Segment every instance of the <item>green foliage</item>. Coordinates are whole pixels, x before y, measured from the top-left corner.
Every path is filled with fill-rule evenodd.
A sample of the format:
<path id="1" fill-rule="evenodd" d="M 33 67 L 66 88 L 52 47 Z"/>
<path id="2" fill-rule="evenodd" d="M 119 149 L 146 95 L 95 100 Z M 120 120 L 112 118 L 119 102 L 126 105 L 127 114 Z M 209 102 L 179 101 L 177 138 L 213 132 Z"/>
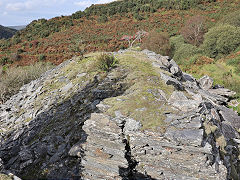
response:
<path id="1" fill-rule="evenodd" d="M 69 50 L 72 52 L 79 54 L 80 54 L 81 58 L 82 58 L 85 52 L 85 50 L 83 42 L 80 37 L 77 36 L 75 42 L 74 40 L 70 46 L 69 45 Z"/>
<path id="2" fill-rule="evenodd" d="M 186 60 L 192 56 L 198 53 L 199 53 L 199 49 L 197 47 L 190 44 L 187 44 L 185 43 L 181 45 L 180 48 L 178 48 L 175 52 L 173 59 L 175 59 L 175 60 L 180 62 L 184 60 Z"/>
<path id="3" fill-rule="evenodd" d="M 6 73 L 8 69 L 8 65 L 4 65 L 2 68 L 2 74 Z"/>
<path id="4" fill-rule="evenodd" d="M 177 35 L 179 36 L 174 36 L 170 38 L 170 43 L 172 55 L 173 56 L 176 50 L 180 48 L 183 43 L 184 45 L 184 37 L 181 35 Z"/>
<path id="5" fill-rule="evenodd" d="M 141 14 L 137 13 L 134 13 L 133 17 L 137 20 L 140 21 L 144 19 L 144 18 Z"/>
<path id="6" fill-rule="evenodd" d="M 32 21 L 21 33 L 23 35 L 30 41 L 37 37 L 39 38 L 43 38 L 47 37 L 53 33 L 61 31 L 62 28 L 66 28 L 70 27 L 74 25 L 72 20 L 71 17 L 62 17 L 61 19 L 58 17 L 55 18 L 50 20 L 42 19 Z"/>
<path id="7" fill-rule="evenodd" d="M 118 62 L 116 58 L 112 55 L 111 55 L 104 53 L 100 55 L 97 58 L 97 65 L 99 69 L 103 71 L 107 71 L 107 72 L 111 70 L 111 69 L 115 67 Z"/>
<path id="8" fill-rule="evenodd" d="M 235 74 L 236 72 L 239 76 L 240 74 L 240 55 L 238 56 L 233 58 L 227 61 L 227 64 L 235 67 Z"/>
<path id="9" fill-rule="evenodd" d="M 2 57 L 0 60 L 0 65 L 2 65 L 2 66 L 11 62 L 11 60 L 7 57 Z"/>
<path id="10" fill-rule="evenodd" d="M 103 23 L 107 22 L 108 20 L 107 16 L 106 15 L 102 15 L 98 18 L 98 22 Z"/>
<path id="11" fill-rule="evenodd" d="M 18 30 L 16 30 L 2 26 L 0 24 L 0 39 L 4 38 L 7 39 L 12 37 L 17 31 Z"/>
<path id="12" fill-rule="evenodd" d="M 39 57 L 39 61 L 44 61 L 46 59 L 46 55 L 42 54 L 40 54 Z"/>
<path id="13" fill-rule="evenodd" d="M 21 42 L 21 41 L 20 37 L 16 36 L 13 36 L 11 40 L 12 44 L 17 44 Z"/>
<path id="14" fill-rule="evenodd" d="M 228 24 L 233 26 L 240 27 L 240 11 L 236 11 L 232 13 L 231 13 L 226 16 L 223 17 L 220 21 L 220 23 L 224 24 Z"/>
<path id="15" fill-rule="evenodd" d="M 201 54 L 201 50 L 195 46 L 188 44 L 184 42 L 184 39 L 182 35 L 177 35 L 179 36 L 171 37 L 170 40 L 171 50 L 173 58 L 181 64 L 182 63 L 189 63 L 185 61 L 189 61 L 190 57 L 195 55 L 197 54 Z"/>
<path id="16" fill-rule="evenodd" d="M 223 55 L 227 55 L 239 47 L 240 43 L 240 27 L 235 27 L 230 25 L 222 24 L 223 25 L 219 25 L 212 28 L 205 34 L 203 43 L 202 48 L 207 55 L 212 58 L 218 58 L 222 56 Z"/>
<path id="17" fill-rule="evenodd" d="M 2 49 L 7 48 L 10 46 L 10 41 L 9 41 L 5 39 L 0 39 L 0 48 L 4 48 Z"/>
<path id="18" fill-rule="evenodd" d="M 192 7 L 197 7 L 195 6 L 199 5 L 204 2 L 215 2 L 215 0 L 169 0 L 123 0 L 121 1 L 116 1 L 103 5 L 93 5 L 83 11 L 79 11 L 75 13 L 70 17 L 73 19 L 78 19 L 83 17 L 87 17 L 96 15 L 101 16 L 105 15 L 110 16 L 117 14 L 119 14 L 123 15 L 127 13 L 129 13 L 133 14 L 134 18 L 138 20 L 142 20 L 144 18 L 138 13 L 147 13 L 151 12 L 152 13 L 156 11 L 161 8 L 170 9 L 175 9 L 186 10 Z"/>

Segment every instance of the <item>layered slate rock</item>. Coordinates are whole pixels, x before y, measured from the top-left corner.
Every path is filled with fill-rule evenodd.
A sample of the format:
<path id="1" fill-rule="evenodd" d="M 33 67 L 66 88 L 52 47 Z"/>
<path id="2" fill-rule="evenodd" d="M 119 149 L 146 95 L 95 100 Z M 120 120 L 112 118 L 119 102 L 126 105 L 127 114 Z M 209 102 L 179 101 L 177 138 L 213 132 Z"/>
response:
<path id="1" fill-rule="evenodd" d="M 115 120 L 101 114 L 92 114 L 90 119 L 86 121 L 83 127 L 87 135 L 86 143 L 81 145 L 84 152 L 84 156 L 82 159 L 82 165 L 84 168 L 83 172 L 83 176 L 88 179 L 119 179 L 121 178 L 119 170 L 119 166 L 125 169 L 128 169 L 128 162 L 125 157 L 126 151 L 126 144 L 124 143 L 125 139 L 122 132 L 122 122 L 118 122 Z"/>
<path id="2" fill-rule="evenodd" d="M 184 113 L 183 115 L 167 114 L 165 120 L 168 125 L 165 136 L 170 142 L 174 142 L 181 146 L 204 147 L 208 147 L 210 151 L 201 158 L 209 160 L 209 165 L 214 165 L 217 174 L 213 175 L 212 173 L 206 171 L 203 175 L 202 179 L 240 179 L 239 143 L 239 129 L 240 117 L 232 110 L 224 106 L 235 93 L 221 86 L 213 86 L 213 81 L 210 77 L 206 76 L 197 81 L 192 76 L 185 73 L 176 74 L 176 72 L 172 73 L 169 64 L 161 68 L 172 74 L 164 73 L 162 74 L 163 79 L 168 85 L 170 79 L 174 79 L 174 83 L 172 83 L 176 89 L 180 90 L 179 87 L 184 90 L 190 99 L 185 96 L 182 92 L 174 92 L 169 100 L 170 103 L 179 110 Z M 163 63 L 161 58 L 155 58 L 159 56 L 145 49 L 144 53 L 148 55 L 150 54 L 150 58 L 154 61 L 154 65 L 159 64 L 160 67 Z M 186 176 L 186 179 L 193 179 L 193 177 Z M 204 177 L 205 174 L 212 175 L 208 177 Z M 204 171 L 202 167 L 199 172 Z M 208 165 L 207 170 L 211 169 Z M 170 63 L 173 60 L 169 60 Z"/>
<path id="3" fill-rule="evenodd" d="M 6 174 L 10 172 L 24 179 L 62 179 L 75 178 L 79 179 L 81 176 L 81 158 L 75 155 L 75 152 L 69 153 L 70 149 L 79 141 L 85 142 L 86 133 L 82 129 L 83 122 L 90 117 L 93 112 L 98 111 L 96 105 L 105 98 L 121 94 L 124 90 L 124 77 L 126 73 L 124 69 L 115 69 L 103 77 L 87 74 L 83 74 L 85 70 L 81 68 L 79 60 L 72 59 L 72 60 L 65 62 L 54 69 L 42 75 L 42 77 L 22 87 L 19 93 L 14 96 L 4 104 L 0 105 L 0 171 Z"/>
<path id="4" fill-rule="evenodd" d="M 82 60 L 74 59 L 67 61 L 54 69 L 43 74 L 41 78 L 22 87 L 19 93 L 14 96 L 8 101 L 0 106 L 0 176 L 4 177 L 30 179 L 84 179 L 88 180 L 103 179 L 111 180 L 120 179 L 138 180 L 165 179 L 239 179 L 240 175 L 239 150 L 240 139 L 239 135 L 240 119 L 236 112 L 226 107 L 235 93 L 221 86 L 214 86 L 211 78 L 206 76 L 198 80 L 182 71 L 172 58 L 159 55 L 147 50 L 140 52 L 126 50 L 113 54 L 124 62 L 107 72 L 97 73 L 94 67 L 94 59 L 91 55 Z M 147 72 L 147 77 L 142 78 L 143 72 Z M 144 83 L 136 85 L 140 80 Z"/>

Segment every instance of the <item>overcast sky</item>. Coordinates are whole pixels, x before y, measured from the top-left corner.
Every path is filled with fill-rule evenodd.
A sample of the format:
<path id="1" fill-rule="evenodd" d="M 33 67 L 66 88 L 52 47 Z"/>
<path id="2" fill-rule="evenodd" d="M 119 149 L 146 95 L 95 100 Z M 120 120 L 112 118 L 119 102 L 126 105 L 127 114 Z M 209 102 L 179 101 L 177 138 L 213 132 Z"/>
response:
<path id="1" fill-rule="evenodd" d="M 92 4 L 98 4 L 107 3 L 112 1 L 114 0 L 0 0 L 0 25 L 8 26 L 25 25 L 29 24 L 32 20 L 43 18 L 49 19 L 50 18 L 63 15 L 69 15 L 79 10 L 83 10 L 87 7 L 88 7 Z"/>

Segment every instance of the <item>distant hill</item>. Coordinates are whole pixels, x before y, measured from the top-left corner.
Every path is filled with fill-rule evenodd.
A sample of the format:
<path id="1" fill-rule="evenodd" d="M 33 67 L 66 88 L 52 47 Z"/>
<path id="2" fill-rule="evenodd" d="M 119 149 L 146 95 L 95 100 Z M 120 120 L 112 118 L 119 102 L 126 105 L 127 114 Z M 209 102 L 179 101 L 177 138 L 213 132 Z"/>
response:
<path id="1" fill-rule="evenodd" d="M 8 28 L 9 28 L 17 30 L 21 30 L 27 27 L 25 26 L 27 25 L 22 25 L 20 26 L 8 26 Z"/>
<path id="2" fill-rule="evenodd" d="M 0 25 L 0 39 L 6 38 L 4 39 L 10 38 L 18 31 L 15 29 L 13 29 L 6 27 Z"/>
<path id="3" fill-rule="evenodd" d="M 21 61 L 9 61 L 18 65 L 27 65 L 38 61 L 44 56 L 44 61 L 49 61 L 55 64 L 59 64 L 63 61 L 68 59 L 75 55 L 78 55 L 81 48 L 84 52 L 105 51 L 114 51 L 128 47 L 128 42 L 121 40 L 124 35 L 134 35 L 137 31 L 142 30 L 149 32 L 153 30 L 160 32 L 167 32 L 170 37 L 175 36 L 180 34 L 180 30 L 188 19 L 195 14 L 200 15 L 205 17 L 208 28 L 213 26 L 223 17 L 231 12 L 240 10 L 240 0 L 232 0 L 227 2 L 212 0 L 188 0 L 184 1 L 176 0 L 170 1 L 164 0 L 160 1 L 156 0 L 126 0 L 122 1 L 116 1 L 106 4 L 93 5 L 87 8 L 83 11 L 78 11 L 69 16 L 62 16 L 49 19 L 42 19 L 34 20 L 23 29 L 15 34 L 11 40 L 5 41 L 0 41 L 0 59 L 14 53 L 18 50 L 21 57 Z"/>

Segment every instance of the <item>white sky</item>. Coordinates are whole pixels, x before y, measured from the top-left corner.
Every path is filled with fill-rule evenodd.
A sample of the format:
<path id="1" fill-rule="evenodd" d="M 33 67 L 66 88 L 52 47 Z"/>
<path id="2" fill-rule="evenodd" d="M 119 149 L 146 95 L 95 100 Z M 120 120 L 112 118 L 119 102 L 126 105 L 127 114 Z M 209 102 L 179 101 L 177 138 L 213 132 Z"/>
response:
<path id="1" fill-rule="evenodd" d="M 87 7 L 88 7 L 92 4 L 98 4 L 107 3 L 112 1 L 114 0 L 0 0 L 0 25 L 9 26 L 26 25 L 30 23 L 31 21 L 42 18 L 46 18 L 47 19 L 63 15 L 69 15 L 79 10 L 83 10 Z"/>

